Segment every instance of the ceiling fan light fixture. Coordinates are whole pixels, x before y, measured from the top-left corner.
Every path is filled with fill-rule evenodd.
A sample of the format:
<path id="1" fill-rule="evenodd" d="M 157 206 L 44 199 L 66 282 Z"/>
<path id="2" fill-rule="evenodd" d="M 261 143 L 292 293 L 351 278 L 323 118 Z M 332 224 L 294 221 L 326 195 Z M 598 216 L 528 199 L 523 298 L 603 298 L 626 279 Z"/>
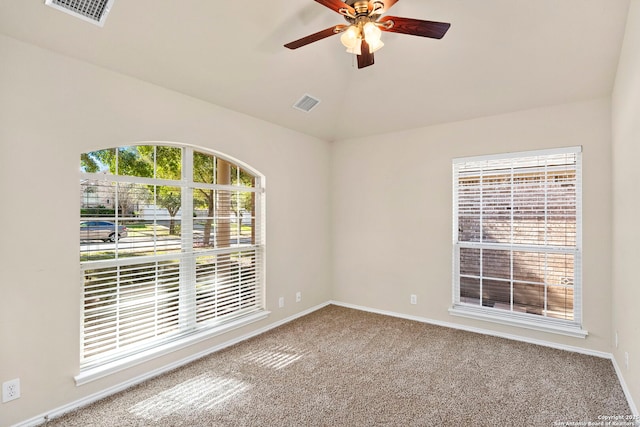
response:
<path id="1" fill-rule="evenodd" d="M 348 50 L 356 48 L 357 45 L 358 49 L 361 42 L 360 32 L 357 26 L 351 25 L 343 32 L 340 39 L 342 43 Z"/>
<path id="2" fill-rule="evenodd" d="M 381 36 L 382 32 L 374 22 L 367 22 L 363 28 L 364 37 L 368 44 L 371 52 L 372 53 L 378 50 L 384 46 L 384 44 L 381 40 Z"/>
<path id="3" fill-rule="evenodd" d="M 373 53 L 377 51 L 384 46 L 384 44 L 381 40 L 377 40 L 377 42 L 373 43 L 369 43 L 369 47 L 370 53 Z"/>
<path id="4" fill-rule="evenodd" d="M 348 47 L 346 50 L 347 53 L 358 55 L 361 55 L 361 50 L 362 40 L 360 39 L 358 39 L 356 43 L 355 43 L 353 47 Z"/>

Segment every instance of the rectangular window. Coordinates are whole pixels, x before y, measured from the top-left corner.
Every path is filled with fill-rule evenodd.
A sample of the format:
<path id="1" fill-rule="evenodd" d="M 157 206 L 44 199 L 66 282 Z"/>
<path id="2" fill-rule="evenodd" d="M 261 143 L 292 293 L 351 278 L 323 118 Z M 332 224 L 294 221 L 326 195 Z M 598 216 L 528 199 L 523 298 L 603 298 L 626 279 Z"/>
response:
<path id="1" fill-rule="evenodd" d="M 453 242 L 454 252 L 453 314 L 580 336 L 587 334 L 581 327 L 581 147 L 458 159 L 453 160 L 454 222 Z"/>

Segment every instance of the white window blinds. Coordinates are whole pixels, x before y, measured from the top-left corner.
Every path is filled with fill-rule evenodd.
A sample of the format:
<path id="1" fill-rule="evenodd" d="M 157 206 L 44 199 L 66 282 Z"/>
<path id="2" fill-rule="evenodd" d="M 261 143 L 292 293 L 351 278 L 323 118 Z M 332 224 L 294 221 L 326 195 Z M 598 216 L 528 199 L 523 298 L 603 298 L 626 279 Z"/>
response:
<path id="1" fill-rule="evenodd" d="M 581 250 L 581 148 L 571 148 L 504 155 L 457 159 L 453 161 L 454 189 L 454 307 L 470 307 L 496 315 L 517 316 L 530 322 L 549 321 L 578 326 L 581 322 L 580 266 Z"/>

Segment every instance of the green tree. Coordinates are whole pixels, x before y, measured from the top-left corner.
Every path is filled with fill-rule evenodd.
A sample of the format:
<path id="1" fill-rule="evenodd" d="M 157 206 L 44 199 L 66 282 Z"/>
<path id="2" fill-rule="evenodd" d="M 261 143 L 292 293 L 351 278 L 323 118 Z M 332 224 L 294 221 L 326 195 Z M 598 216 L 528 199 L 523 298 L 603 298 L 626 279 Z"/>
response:
<path id="1" fill-rule="evenodd" d="M 203 233 L 203 246 L 207 247 L 211 244 L 210 240 L 213 222 L 213 218 L 215 211 L 215 205 L 214 190 L 199 188 L 194 189 L 194 208 L 205 208 L 207 211 Z M 210 155 L 198 152 L 194 152 L 193 162 L 194 174 L 194 181 L 199 183 L 212 184 L 215 182 L 216 158 Z"/>
<path id="2" fill-rule="evenodd" d="M 170 217 L 169 234 L 173 235 L 176 234 L 175 218 L 181 206 L 181 196 L 180 189 L 175 187 L 168 187 L 162 186 L 160 187 L 156 187 L 156 204 L 165 208 L 168 212 Z"/>

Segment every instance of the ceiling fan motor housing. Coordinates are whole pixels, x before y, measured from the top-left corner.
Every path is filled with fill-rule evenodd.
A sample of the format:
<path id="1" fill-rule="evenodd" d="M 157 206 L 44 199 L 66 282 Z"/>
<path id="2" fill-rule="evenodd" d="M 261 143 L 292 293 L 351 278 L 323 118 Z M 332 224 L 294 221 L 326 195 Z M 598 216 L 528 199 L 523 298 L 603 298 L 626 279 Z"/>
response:
<path id="1" fill-rule="evenodd" d="M 363 0 L 359 0 L 354 3 L 353 7 L 356 11 L 357 15 L 366 14 L 368 14 L 368 9 L 369 1 Z"/>
<path id="2" fill-rule="evenodd" d="M 345 8 L 341 8 L 339 12 L 344 15 L 347 20 L 353 20 L 371 18 L 376 15 L 378 16 L 382 14 L 384 10 L 384 3 L 379 0 L 370 1 L 366 0 L 355 0 L 351 6 L 356 13 L 352 15 L 351 11 Z"/>

